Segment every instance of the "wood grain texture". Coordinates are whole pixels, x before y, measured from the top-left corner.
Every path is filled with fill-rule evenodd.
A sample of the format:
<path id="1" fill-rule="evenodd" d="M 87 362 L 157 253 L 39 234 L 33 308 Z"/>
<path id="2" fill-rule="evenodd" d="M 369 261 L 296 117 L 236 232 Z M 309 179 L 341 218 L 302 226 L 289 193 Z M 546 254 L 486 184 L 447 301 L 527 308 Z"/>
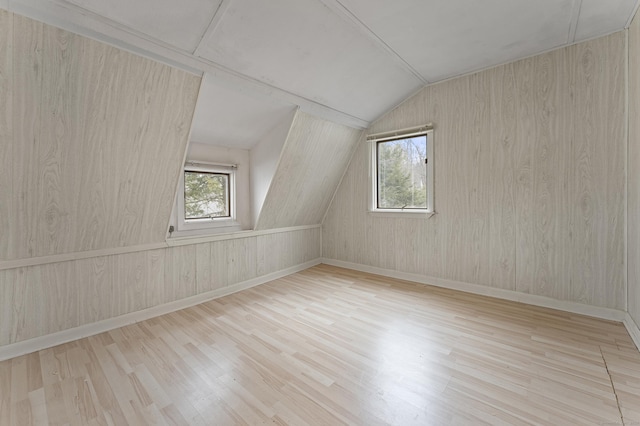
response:
<path id="1" fill-rule="evenodd" d="M 1 61 L 12 65 L 13 73 L 2 72 L 2 89 L 12 96 L 2 96 L 1 121 L 10 125 L 2 126 L 3 138 L 3 161 L 12 165 L 2 171 L 2 186 L 12 183 L 10 190 L 0 192 L 3 226 L 0 259 L 8 260 L 160 242 L 164 240 L 182 159 L 185 151 L 200 78 L 21 16 L 3 12 L 1 31 L 13 33 L 2 38 Z"/>
<path id="2" fill-rule="evenodd" d="M 376 133 L 434 122 L 436 215 L 422 221 L 379 216 L 367 212 L 366 195 L 369 187 L 366 143 L 361 142 L 323 223 L 323 257 L 348 262 L 505 289 L 615 309 L 625 310 L 624 253 L 625 124 L 624 93 L 625 33 L 615 34 L 460 78 L 429 86 L 374 123 L 368 133 Z"/>
<path id="3" fill-rule="evenodd" d="M 13 90 L 12 86 L 13 78 L 13 21 L 9 13 L 0 8 L 0 128 L 0 194 L 9 194 L 13 187 L 13 144 L 9 142 L 13 140 Z M 0 200 L 0 253 L 6 253 L 12 245 L 10 226 L 13 221 L 13 210 L 9 205 L 8 200 Z"/>
<path id="4" fill-rule="evenodd" d="M 636 424 L 640 419 L 640 355 L 622 324 L 327 266 L 320 265 L 257 287 L 155 318 L 0 363 L 0 423 L 9 426 L 25 424 L 112 424 L 247 425 L 251 424 L 304 425 L 498 425 L 571 425 Z"/>
<path id="5" fill-rule="evenodd" d="M 361 131 L 314 117 L 297 110 L 287 139 L 283 147 L 279 162 L 255 225 L 256 230 L 272 229 L 304 225 L 320 224 L 361 135 Z"/>
<path id="6" fill-rule="evenodd" d="M 516 205 L 515 201 L 518 194 L 516 176 L 516 155 L 515 151 L 518 127 L 516 116 L 517 93 L 515 64 L 508 64 L 495 70 L 491 75 L 492 80 L 491 87 L 491 110 L 489 126 L 491 134 L 489 138 L 490 168 L 493 172 L 489 174 L 489 188 L 493 188 L 487 195 L 489 216 L 489 255 L 490 286 L 511 290 L 515 290 L 516 276 L 516 261 L 513 246 L 516 235 Z"/>
<path id="7" fill-rule="evenodd" d="M 628 311 L 636 324 L 640 324 L 640 17 L 637 13 L 628 31 L 629 68 L 628 72 L 629 82 L 629 131 L 627 197 L 627 216 L 628 220 L 627 229 L 627 259 L 628 275 L 627 279 L 628 291 Z"/>
<path id="8" fill-rule="evenodd" d="M 189 245 L 25 267 L 0 271 L 0 346 L 34 338 L 180 300 L 300 265 L 321 257 L 320 228 L 287 231 L 265 235 L 241 237 L 206 243 Z"/>
<path id="9" fill-rule="evenodd" d="M 571 249 L 573 270 L 572 275 L 571 297 L 580 300 L 611 298 L 624 300 L 626 293 L 624 285 L 624 255 L 625 151 L 616 148 L 619 140 L 625 138 L 624 74 L 624 40 L 621 33 L 618 37 L 602 38 L 576 46 L 573 52 L 576 56 L 575 62 L 579 64 L 570 75 L 570 86 L 582 89 L 574 92 L 572 109 L 576 112 L 574 121 L 572 155 L 573 163 L 570 192 L 573 198 L 569 206 L 572 232 Z M 605 284 L 594 288 L 591 282 L 599 282 Z M 609 53 L 605 57 L 603 51 Z"/>

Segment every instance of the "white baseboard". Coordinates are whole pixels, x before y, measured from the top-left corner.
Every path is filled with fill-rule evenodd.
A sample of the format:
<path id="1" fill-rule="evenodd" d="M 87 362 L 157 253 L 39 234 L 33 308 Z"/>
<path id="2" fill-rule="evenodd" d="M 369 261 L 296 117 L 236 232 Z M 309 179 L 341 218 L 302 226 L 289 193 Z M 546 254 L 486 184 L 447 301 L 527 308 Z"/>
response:
<path id="1" fill-rule="evenodd" d="M 536 306 L 550 308 L 572 313 L 620 322 L 624 322 L 628 314 L 623 311 L 609 308 L 599 307 L 573 302 L 559 300 L 543 296 L 528 294 L 510 290 L 494 288 L 481 285 L 402 272 L 332 259 L 323 258 L 322 263 L 330 265 L 414 282 L 486 296 L 528 304 Z"/>
<path id="2" fill-rule="evenodd" d="M 34 338 L 0 347 L 0 361 L 5 360 L 55 346 L 72 341 L 104 332 L 193 306 L 211 300 L 244 290 L 304 270 L 321 263 L 320 258 L 311 261 L 235 284 L 208 292 L 196 295 L 183 299 L 152 307 L 139 311 L 89 324 Z"/>
<path id="3" fill-rule="evenodd" d="M 635 344 L 640 351 L 640 328 L 628 312 L 627 312 L 624 320 L 624 324 L 627 330 Z"/>

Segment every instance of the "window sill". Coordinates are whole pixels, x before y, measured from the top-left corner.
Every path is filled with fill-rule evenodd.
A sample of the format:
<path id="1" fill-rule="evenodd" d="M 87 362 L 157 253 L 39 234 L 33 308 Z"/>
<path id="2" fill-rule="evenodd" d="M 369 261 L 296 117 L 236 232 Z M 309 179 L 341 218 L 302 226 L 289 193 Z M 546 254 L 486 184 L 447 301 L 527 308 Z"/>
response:
<path id="1" fill-rule="evenodd" d="M 292 227 L 263 230 L 258 231 L 252 230 L 233 230 L 225 229 L 223 232 L 222 228 L 218 233 L 212 233 L 208 234 L 201 232 L 197 235 L 177 236 L 175 231 L 171 236 L 166 239 L 167 246 L 172 247 L 190 245 L 243 238 L 260 236 L 287 232 L 291 232 L 309 229 L 316 229 L 321 228 L 321 225 L 317 225 L 307 225 Z"/>
<path id="2" fill-rule="evenodd" d="M 170 234 L 169 238 L 174 239 L 195 237 L 233 233 L 243 231 L 242 227 L 238 222 L 232 221 L 228 221 L 223 223 L 211 224 L 207 226 L 191 226 L 184 229 L 177 230 Z"/>
<path id="3" fill-rule="evenodd" d="M 408 211 L 386 210 L 369 210 L 368 213 L 373 216 L 377 217 L 392 218 L 400 218 L 423 219 L 427 219 L 436 214 L 436 212 L 432 211 Z"/>

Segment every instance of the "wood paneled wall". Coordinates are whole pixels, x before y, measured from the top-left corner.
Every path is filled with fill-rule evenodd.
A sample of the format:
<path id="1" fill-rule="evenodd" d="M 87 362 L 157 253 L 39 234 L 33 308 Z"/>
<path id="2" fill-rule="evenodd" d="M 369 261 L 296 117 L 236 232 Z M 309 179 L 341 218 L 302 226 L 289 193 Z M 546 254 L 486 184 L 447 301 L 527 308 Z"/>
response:
<path id="1" fill-rule="evenodd" d="M 257 220 L 255 229 L 262 230 L 305 225 L 320 224 L 355 148 L 357 144 L 361 131 L 314 117 L 301 111 L 297 111 L 287 138 L 283 147 L 279 162 Z"/>
<path id="2" fill-rule="evenodd" d="M 532 294 L 608 308 L 625 310 L 624 248 L 625 156 L 625 36 L 623 32 L 428 87 L 377 121 L 369 130 L 372 134 L 434 122 L 435 126 L 435 215 L 427 219 L 385 217 L 367 212 L 368 150 L 363 137 L 323 225 L 323 256 L 331 259 Z"/>
<path id="3" fill-rule="evenodd" d="M 629 29 L 629 137 L 628 160 L 628 238 L 627 242 L 628 262 L 628 312 L 634 320 L 636 325 L 640 326 L 640 17 L 637 13 Z"/>
<path id="4" fill-rule="evenodd" d="M 321 257 L 321 229 L 317 228 L 285 231 L 262 235 L 152 250 L 11 269 L 0 271 L 0 346 L 104 320 L 219 289 L 251 279 L 287 269 Z"/>
<path id="5" fill-rule="evenodd" d="M 294 119 L 298 109 L 293 109 L 290 114 L 286 117 L 266 134 L 250 151 L 251 224 L 252 223 L 251 229 L 255 227 L 265 199 L 278 165 L 283 146 L 286 141 Z"/>
<path id="6" fill-rule="evenodd" d="M 165 237 L 178 177 L 186 146 L 200 81 L 199 77 L 29 19 L 0 10 L 0 261 L 162 242 Z"/>
<path id="7" fill-rule="evenodd" d="M 147 245 L 165 244 L 165 236 L 184 155 L 200 81 L 198 77 L 73 34 L 0 10 L 0 261 L 29 260 L 30 266 L 12 267 L 5 264 L 0 273 L 0 347 L 135 312 L 221 289 L 321 258 L 320 228 L 299 229 L 214 239 L 210 242 L 138 251 Z"/>

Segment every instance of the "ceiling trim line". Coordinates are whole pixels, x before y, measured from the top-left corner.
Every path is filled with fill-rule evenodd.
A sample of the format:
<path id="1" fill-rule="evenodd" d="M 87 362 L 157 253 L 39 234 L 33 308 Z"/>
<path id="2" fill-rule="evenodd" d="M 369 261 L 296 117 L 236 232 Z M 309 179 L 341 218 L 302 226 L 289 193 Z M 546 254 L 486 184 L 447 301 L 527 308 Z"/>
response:
<path id="1" fill-rule="evenodd" d="M 209 40 L 212 35 L 222 20 L 228 9 L 233 0 L 222 0 L 219 6 L 213 16 L 209 25 L 204 33 L 201 38 L 200 41 L 192 53 L 195 56 L 200 56 L 200 52 L 204 42 Z"/>
<path id="2" fill-rule="evenodd" d="M 634 18 L 637 13 L 640 6 L 640 0 L 636 0 L 636 3 L 629 18 L 628 19 L 624 28 L 627 29 L 630 27 L 632 22 Z"/>
<path id="3" fill-rule="evenodd" d="M 352 12 L 338 0 L 318 0 L 344 20 L 354 26 L 364 35 L 389 55 L 403 68 L 411 74 L 424 85 L 429 84 L 428 80 L 424 78 L 421 74 L 406 61 L 390 46 Z"/>
<path id="4" fill-rule="evenodd" d="M 569 31 L 567 37 L 567 44 L 575 43 L 575 39 L 580 16 L 581 13 L 583 0 L 574 0 L 571 13 L 571 19 L 569 25 Z"/>
<path id="5" fill-rule="evenodd" d="M 193 55 L 187 52 L 159 41 L 153 38 L 131 30 L 109 19 L 63 0 L 23 0 L 9 2 L 9 11 L 98 41 L 197 75 L 207 72 L 226 81 L 242 92 L 248 92 L 249 87 L 264 96 L 279 100 L 300 107 L 303 111 L 334 122 L 358 129 L 365 129 L 370 125 L 369 121 L 349 114 L 237 72 L 211 61 Z"/>

